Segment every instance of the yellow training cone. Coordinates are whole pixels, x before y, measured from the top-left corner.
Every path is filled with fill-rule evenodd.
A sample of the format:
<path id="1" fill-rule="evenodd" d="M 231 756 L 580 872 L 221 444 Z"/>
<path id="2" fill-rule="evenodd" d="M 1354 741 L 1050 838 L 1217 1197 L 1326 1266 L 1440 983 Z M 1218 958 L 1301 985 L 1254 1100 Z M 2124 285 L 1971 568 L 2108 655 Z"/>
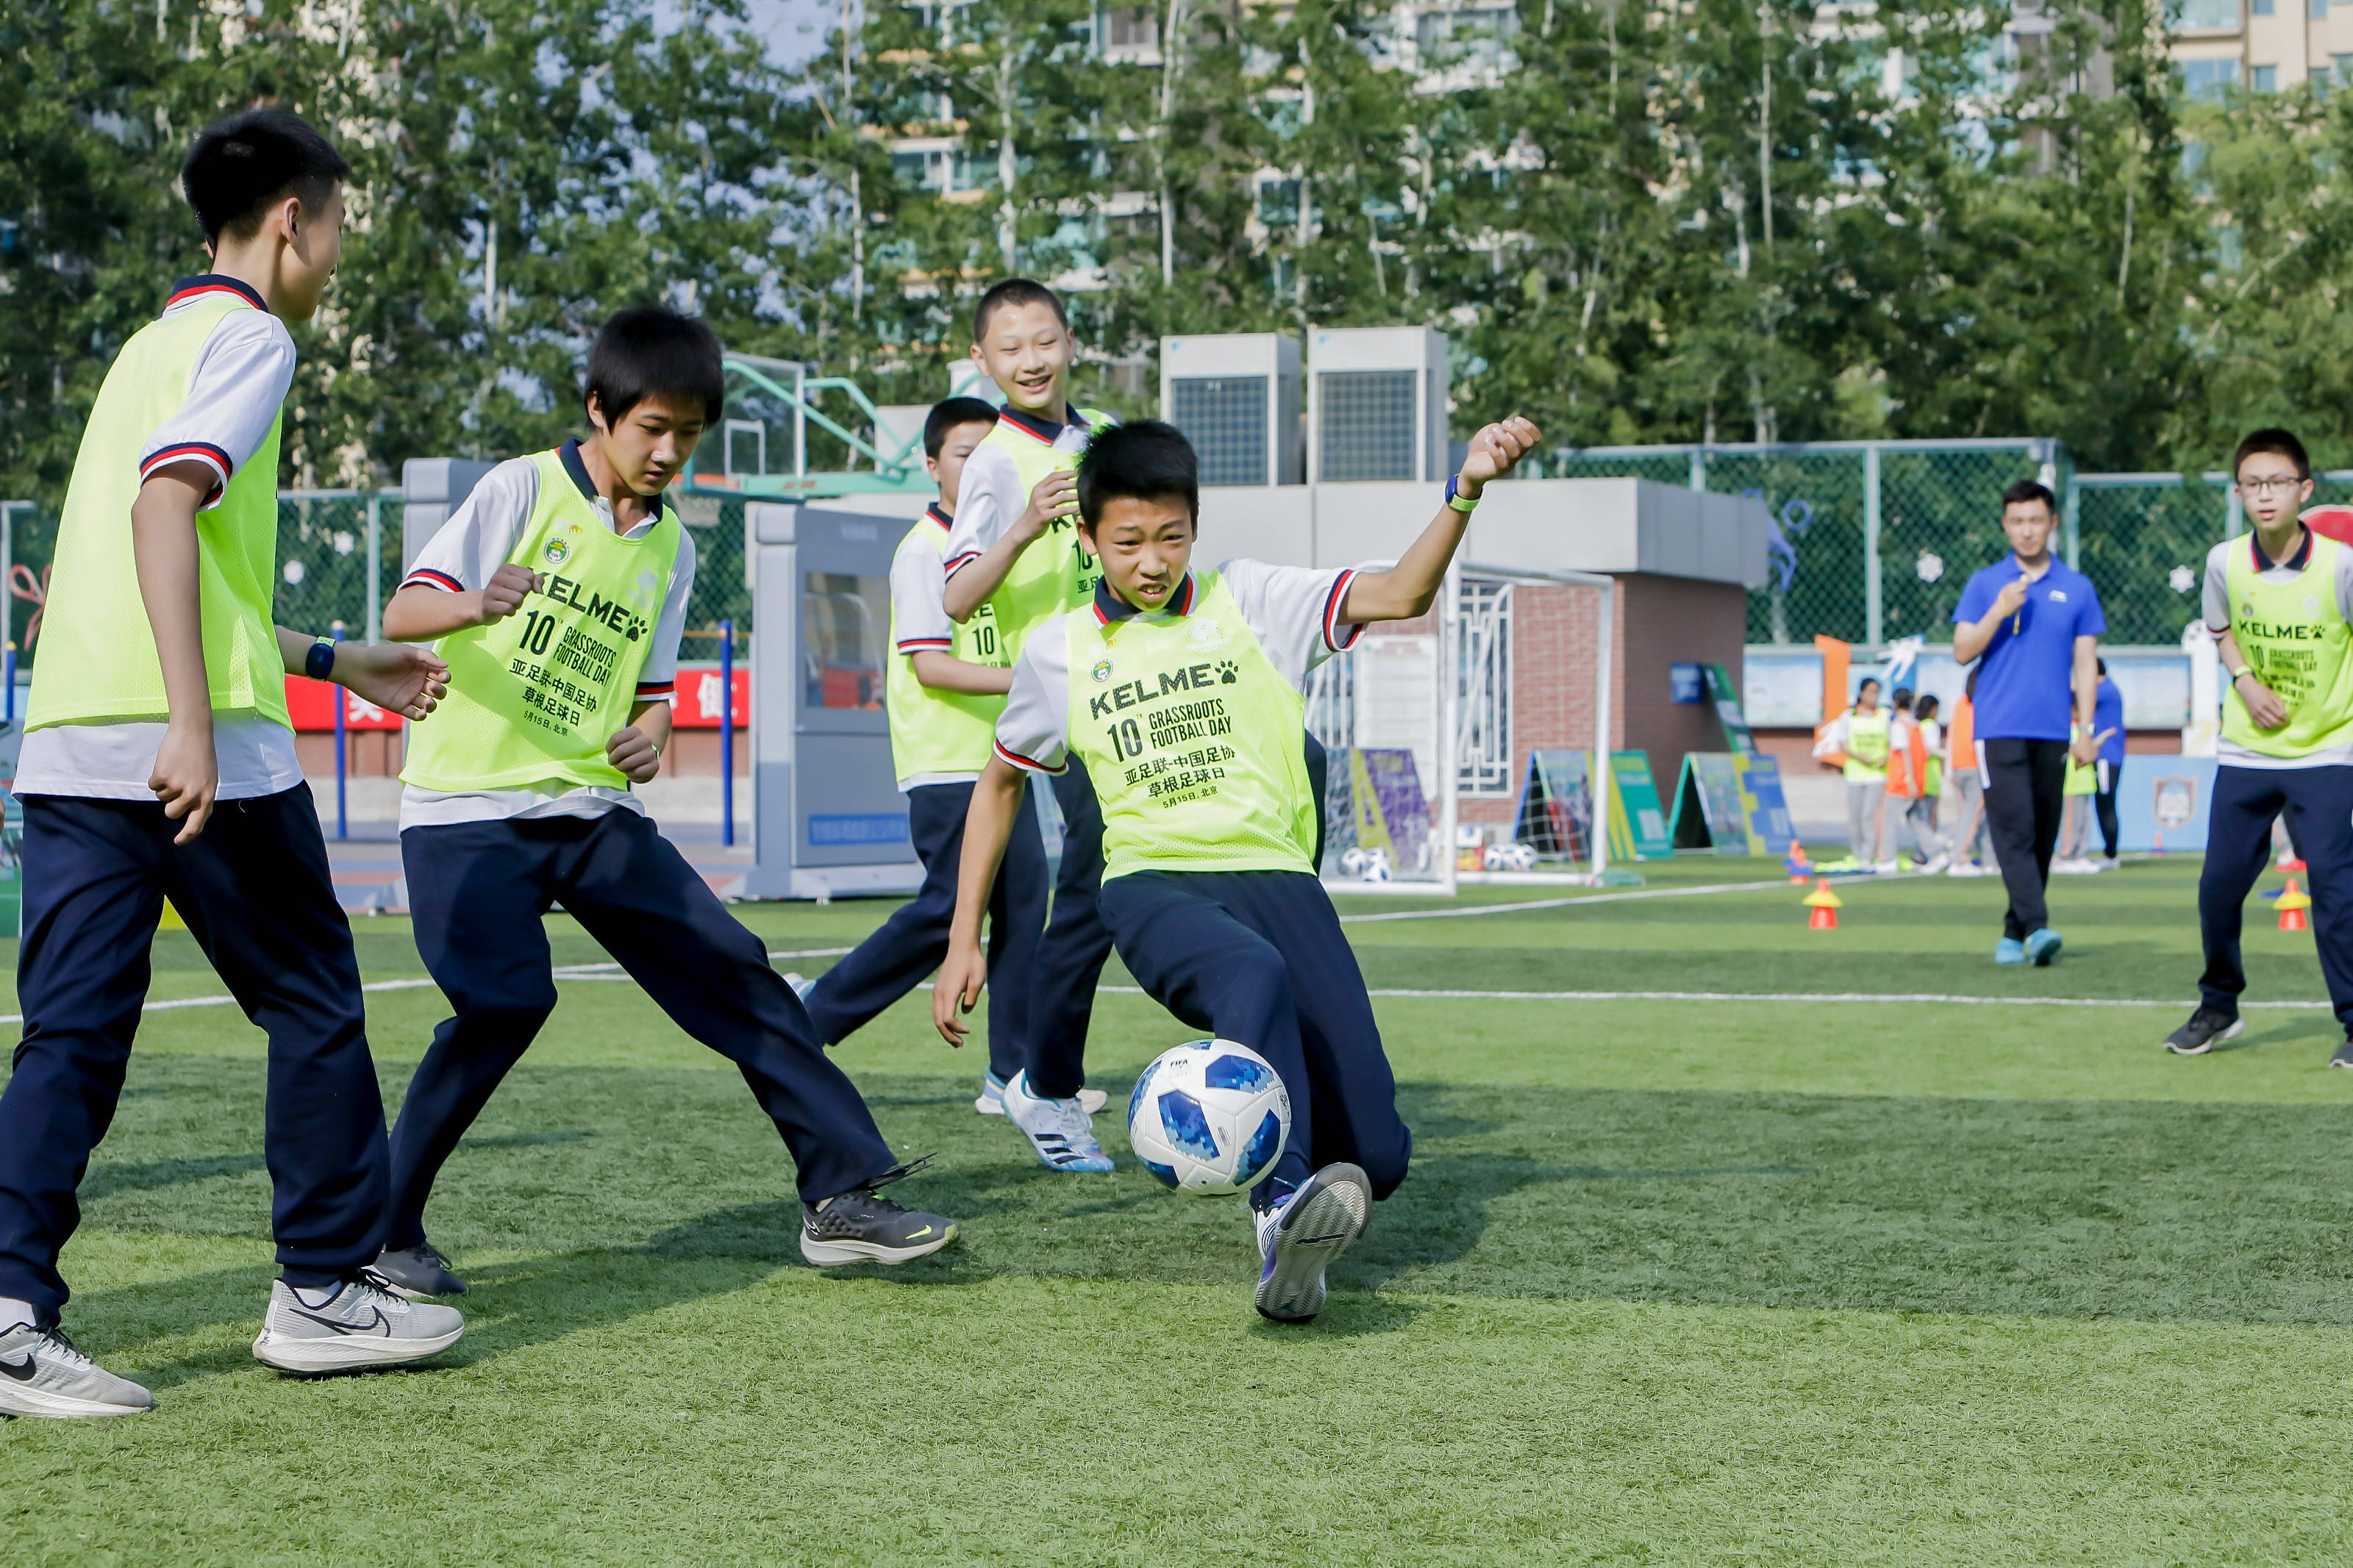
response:
<path id="1" fill-rule="evenodd" d="M 1800 902 L 1811 910 L 1809 921 L 1810 930 L 1833 930 L 1838 928 L 1837 910 L 1842 907 L 1842 901 L 1831 889 L 1825 877 L 1818 879 L 1816 888 Z"/>

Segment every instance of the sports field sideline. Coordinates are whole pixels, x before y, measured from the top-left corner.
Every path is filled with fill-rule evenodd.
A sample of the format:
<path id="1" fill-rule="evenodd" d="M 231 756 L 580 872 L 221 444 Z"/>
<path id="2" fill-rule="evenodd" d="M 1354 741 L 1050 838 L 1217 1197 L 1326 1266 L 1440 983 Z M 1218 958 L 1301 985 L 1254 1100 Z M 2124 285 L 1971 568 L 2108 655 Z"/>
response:
<path id="1" fill-rule="evenodd" d="M 945 1049 L 915 995 L 840 1050 L 895 1145 L 942 1155 L 918 1195 L 965 1225 L 958 1247 L 888 1277 L 802 1267 L 786 1157 L 729 1065 L 686 1041 L 631 984 L 583 977 L 443 1176 L 432 1230 L 476 1285 L 459 1350 L 418 1370 L 304 1386 L 258 1367 L 248 1350 L 270 1276 L 258 1034 L 224 1005 L 161 1009 L 147 1019 L 119 1119 L 83 1189 L 88 1221 L 67 1254 L 86 1350 L 155 1390 L 158 1410 L 136 1420 L 0 1426 L 0 1527 L 9 1560 L 695 1559 L 725 1562 L 2313 1562 L 2353 1557 L 2351 1401 L 2353 1075 L 2323 1070 L 2337 1043 L 2309 944 L 2252 910 L 2249 963 L 2260 1002 L 2242 1041 L 2191 1061 L 2157 1049 L 2195 994 L 2195 860 L 2053 883 L 2067 953 L 2052 970 L 1995 970 L 2000 882 L 1908 879 L 1845 889 L 1844 930 L 1814 933 L 1787 885 L 1352 925 L 1418 1137 L 1414 1175 L 1335 1271 L 1334 1303 L 1313 1325 L 1267 1324 L 1248 1305 L 1254 1264 L 1239 1204 L 1167 1195 L 1128 1162 L 1117 1110 L 1136 1068 L 1188 1032 L 1134 994 L 1101 999 L 1091 1079 L 1115 1098 L 1097 1126 L 1124 1168 L 1100 1179 L 1050 1173 L 1008 1127 L 969 1108 L 982 1058 Z M 854 942 L 888 906 L 741 906 L 774 951 L 807 954 Z M 392 1100 L 442 1011 L 437 992 L 409 985 L 371 994 L 372 1037 Z M 222 990 L 183 934 L 159 940 L 155 997 L 191 1001 Z M 421 974 L 404 920 L 358 926 L 371 983 Z M 1646 867 L 1658 891 L 1763 878 L 1769 861 Z M 561 919 L 551 922 L 560 965 L 605 956 Z M 1419 913 L 1399 899 L 1361 899 L 1349 915 Z"/>

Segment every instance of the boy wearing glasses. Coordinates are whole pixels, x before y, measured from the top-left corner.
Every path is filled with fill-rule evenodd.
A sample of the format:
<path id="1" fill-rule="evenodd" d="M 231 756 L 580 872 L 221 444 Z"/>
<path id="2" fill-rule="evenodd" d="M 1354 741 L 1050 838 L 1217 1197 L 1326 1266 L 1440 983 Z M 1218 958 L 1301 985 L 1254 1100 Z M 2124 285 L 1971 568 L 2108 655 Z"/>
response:
<path id="1" fill-rule="evenodd" d="M 2245 437 L 2234 455 L 2233 474 L 2253 531 L 2212 547 L 2206 566 L 2202 605 L 2229 681 L 2199 900 L 2205 966 L 2197 1009 L 2164 1043 L 2175 1054 L 2199 1055 L 2242 1032 L 2238 1000 L 2246 984 L 2240 948 L 2242 905 L 2270 858 L 2272 822 L 2282 816 L 2309 867 L 2316 945 L 2338 1024 L 2353 1033 L 2353 925 L 2345 903 L 2353 888 L 2353 549 L 2315 533 L 2297 516 L 2314 489 L 2306 450 L 2292 432 L 2266 427 Z M 2347 1039 L 2328 1065 L 2353 1068 L 2353 1038 Z"/>

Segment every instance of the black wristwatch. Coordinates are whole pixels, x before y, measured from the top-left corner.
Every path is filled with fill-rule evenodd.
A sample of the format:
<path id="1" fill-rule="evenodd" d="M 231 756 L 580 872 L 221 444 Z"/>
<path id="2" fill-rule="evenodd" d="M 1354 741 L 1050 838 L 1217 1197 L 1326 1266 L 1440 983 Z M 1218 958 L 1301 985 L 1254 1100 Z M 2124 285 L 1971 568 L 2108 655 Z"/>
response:
<path id="1" fill-rule="evenodd" d="M 304 674 L 311 679 L 324 681 L 330 679 L 334 661 L 336 644 L 332 639 L 322 638 L 315 641 L 307 651 L 304 662 Z"/>

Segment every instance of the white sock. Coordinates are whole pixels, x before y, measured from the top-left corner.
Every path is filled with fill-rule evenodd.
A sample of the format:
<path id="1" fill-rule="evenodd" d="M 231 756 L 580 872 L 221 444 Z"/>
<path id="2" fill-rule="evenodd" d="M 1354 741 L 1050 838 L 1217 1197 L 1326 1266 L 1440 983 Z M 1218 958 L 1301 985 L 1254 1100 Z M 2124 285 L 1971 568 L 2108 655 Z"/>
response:
<path id="1" fill-rule="evenodd" d="M 29 1303 L 19 1300 L 0 1298 L 0 1332 L 16 1326 L 32 1327 L 37 1322 L 35 1311 Z"/>

